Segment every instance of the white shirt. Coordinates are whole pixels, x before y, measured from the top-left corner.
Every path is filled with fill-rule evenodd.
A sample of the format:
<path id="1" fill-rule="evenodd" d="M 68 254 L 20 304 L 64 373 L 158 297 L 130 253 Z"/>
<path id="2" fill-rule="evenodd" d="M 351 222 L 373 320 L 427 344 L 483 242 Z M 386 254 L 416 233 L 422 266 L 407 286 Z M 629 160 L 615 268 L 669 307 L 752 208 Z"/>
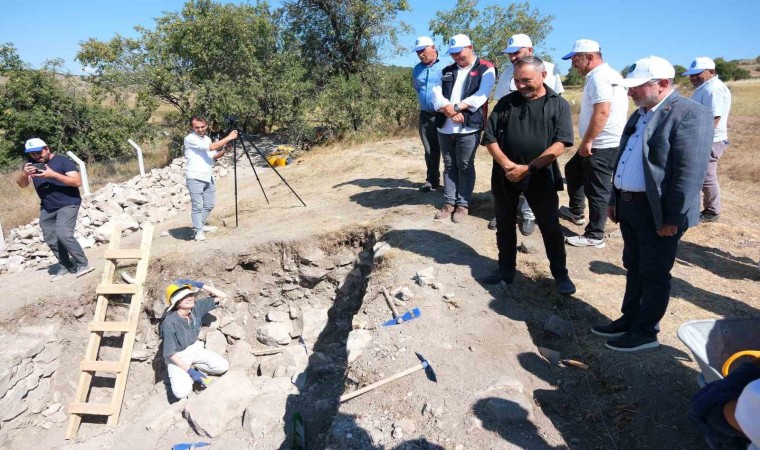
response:
<path id="1" fill-rule="evenodd" d="M 184 152 L 186 159 L 186 178 L 199 180 L 207 182 L 212 182 L 212 172 L 214 161 L 213 157 L 218 152 L 209 150 L 209 146 L 212 142 L 208 136 L 199 136 L 193 132 L 187 135 L 184 139 Z"/>
<path id="2" fill-rule="evenodd" d="M 644 168 L 643 141 L 647 125 L 651 120 L 656 111 L 668 97 L 673 94 L 673 90 L 648 112 L 643 108 L 638 109 L 639 118 L 636 124 L 634 133 L 629 137 L 625 148 L 622 153 L 613 179 L 614 185 L 619 190 L 631 192 L 646 192 L 646 187 L 644 176 Z"/>
<path id="3" fill-rule="evenodd" d="M 503 67 L 502 73 L 494 90 L 493 99 L 497 101 L 512 92 L 517 90 L 513 79 L 514 73 L 514 66 L 510 63 L 506 63 Z M 545 69 L 547 73 L 544 83 L 556 93 L 560 94 L 565 91 L 560 78 L 560 73 L 557 67 L 550 62 L 544 61 Z"/>
<path id="4" fill-rule="evenodd" d="M 604 128 L 592 143 L 592 148 L 598 149 L 613 148 L 619 146 L 621 137 L 626 123 L 628 106 L 628 100 L 626 90 L 621 86 L 617 85 L 622 78 L 620 74 L 612 68 L 606 62 L 591 70 L 586 76 L 586 82 L 583 89 L 579 119 L 579 131 L 581 138 L 585 135 L 591 120 L 594 105 L 598 103 L 610 102 L 610 113 Z"/>
<path id="5" fill-rule="evenodd" d="M 760 379 L 751 382 L 744 388 L 737 401 L 735 412 L 735 418 L 745 435 L 750 439 L 751 443 L 747 450 L 757 450 L 760 445 Z"/>
<path id="6" fill-rule="evenodd" d="M 713 142 L 728 141 L 727 128 L 727 122 L 732 100 L 730 91 L 726 85 L 716 75 L 698 87 L 696 89 L 692 95 L 691 99 L 712 109 L 714 117 L 720 117 L 719 121 L 714 130 L 714 137 Z"/>
<path id="7" fill-rule="evenodd" d="M 472 64 L 464 68 L 458 66 L 456 77 L 452 90 L 450 99 L 446 99 L 442 93 L 442 87 L 440 83 L 433 88 L 434 102 L 435 109 L 437 110 L 449 104 L 465 103 L 470 105 L 469 110 L 474 112 L 488 101 L 488 97 L 493 87 L 496 76 L 495 68 L 491 67 L 485 71 L 481 77 L 479 88 L 474 94 L 466 98 L 462 98 L 464 85 L 470 71 L 474 65 L 474 61 Z M 466 127 L 462 124 L 455 123 L 451 118 L 447 118 L 443 127 L 436 129 L 443 134 L 464 134 L 478 132 L 479 128 Z"/>

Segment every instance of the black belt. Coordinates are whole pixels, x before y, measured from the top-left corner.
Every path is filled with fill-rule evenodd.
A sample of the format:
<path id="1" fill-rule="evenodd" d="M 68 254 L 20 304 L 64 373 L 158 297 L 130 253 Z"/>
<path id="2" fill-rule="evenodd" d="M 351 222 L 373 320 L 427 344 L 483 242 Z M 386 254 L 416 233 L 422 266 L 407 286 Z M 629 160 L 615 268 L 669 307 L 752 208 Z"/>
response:
<path id="1" fill-rule="evenodd" d="M 622 201 L 629 202 L 639 202 L 648 201 L 646 192 L 638 192 L 620 191 L 620 197 Z"/>
<path id="2" fill-rule="evenodd" d="M 420 110 L 421 113 L 427 115 L 434 115 L 437 113 L 434 111 L 430 111 Z"/>

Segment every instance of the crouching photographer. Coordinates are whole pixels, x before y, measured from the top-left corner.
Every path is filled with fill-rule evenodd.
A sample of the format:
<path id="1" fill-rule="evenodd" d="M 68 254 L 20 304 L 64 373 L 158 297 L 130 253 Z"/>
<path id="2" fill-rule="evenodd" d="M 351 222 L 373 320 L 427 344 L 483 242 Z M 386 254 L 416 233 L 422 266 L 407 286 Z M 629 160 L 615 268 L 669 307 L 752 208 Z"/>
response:
<path id="1" fill-rule="evenodd" d="M 32 183 L 41 201 L 39 224 L 43 234 L 43 239 L 59 262 L 59 266 L 52 274 L 52 281 L 58 280 L 71 272 L 78 277 L 90 272 L 94 269 L 89 264 L 82 247 L 74 237 L 76 222 L 81 202 L 79 187 L 82 183 L 78 166 L 66 157 L 54 155 L 51 149 L 42 139 L 32 138 L 25 142 L 25 153 L 29 160 L 22 168 L 21 173 L 16 176 L 16 182 L 20 188 L 25 188 Z"/>

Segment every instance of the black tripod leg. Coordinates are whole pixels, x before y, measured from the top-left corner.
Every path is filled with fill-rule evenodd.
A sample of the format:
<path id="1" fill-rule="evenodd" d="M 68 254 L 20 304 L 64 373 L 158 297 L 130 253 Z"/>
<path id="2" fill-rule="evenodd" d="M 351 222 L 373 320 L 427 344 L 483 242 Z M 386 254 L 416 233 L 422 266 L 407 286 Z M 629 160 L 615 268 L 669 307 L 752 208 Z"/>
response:
<path id="1" fill-rule="evenodd" d="M 284 183 L 298 199 L 302 204 L 304 206 L 306 206 L 305 202 L 301 198 L 278 171 L 277 171 L 276 167 L 271 164 L 266 158 L 262 152 L 258 148 L 258 147 L 249 140 L 249 143 L 259 154 L 267 163 Z M 250 160 L 250 155 L 249 158 Z"/>
<path id="2" fill-rule="evenodd" d="M 237 139 L 233 143 L 233 162 L 234 184 L 235 211 L 235 217 L 236 229 L 238 226 L 238 206 L 237 171 Z"/>
<path id="3" fill-rule="evenodd" d="M 243 146 L 243 151 L 247 158 L 251 166 L 256 179 L 268 204 L 270 204 L 268 198 L 258 175 L 255 169 L 255 166 L 245 145 L 242 137 L 240 137 L 242 148 Z"/>

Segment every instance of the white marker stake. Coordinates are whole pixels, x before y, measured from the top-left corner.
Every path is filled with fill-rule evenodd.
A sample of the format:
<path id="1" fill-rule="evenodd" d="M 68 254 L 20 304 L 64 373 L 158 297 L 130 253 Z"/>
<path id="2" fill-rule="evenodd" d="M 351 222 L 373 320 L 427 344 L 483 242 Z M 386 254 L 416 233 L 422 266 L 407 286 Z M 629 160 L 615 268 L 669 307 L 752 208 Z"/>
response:
<path id="1" fill-rule="evenodd" d="M 91 194 L 89 186 L 88 176 L 87 175 L 86 164 L 80 159 L 72 152 L 68 150 L 67 155 L 79 165 L 80 171 L 84 193 L 86 196 Z"/>
<path id="2" fill-rule="evenodd" d="M 0 222 L 0 252 L 4 251 L 5 249 L 5 245 L 4 236 L 2 228 L 2 224 Z"/>
<path id="3" fill-rule="evenodd" d="M 128 142 L 131 145 L 136 149 L 137 153 L 138 160 L 140 172 L 140 175 L 144 177 L 145 175 L 143 159 L 143 154 L 140 146 L 137 144 L 131 139 L 129 139 Z"/>

